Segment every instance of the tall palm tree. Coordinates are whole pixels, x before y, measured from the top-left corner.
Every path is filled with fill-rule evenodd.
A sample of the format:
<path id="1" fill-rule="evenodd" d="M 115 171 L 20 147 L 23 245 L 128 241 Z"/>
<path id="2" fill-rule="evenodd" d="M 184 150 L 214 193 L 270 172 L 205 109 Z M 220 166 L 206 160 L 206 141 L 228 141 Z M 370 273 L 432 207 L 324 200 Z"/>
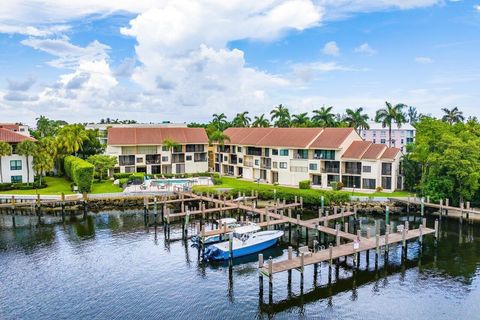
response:
<path id="1" fill-rule="evenodd" d="M 275 127 L 289 127 L 290 125 L 290 118 L 291 120 L 290 114 L 288 108 L 287 108 L 281 104 L 276 107 L 270 112 L 271 117 L 271 121 L 274 122 Z"/>
<path id="2" fill-rule="evenodd" d="M 268 119 L 266 119 L 264 114 L 263 114 L 259 116 L 255 116 L 254 119 L 253 124 L 252 122 L 252 127 L 270 127 L 270 123 Z"/>
<path id="3" fill-rule="evenodd" d="M 458 109 L 458 107 L 455 107 L 451 109 L 446 108 L 442 108 L 442 111 L 446 112 L 444 113 L 446 114 L 442 117 L 442 121 L 448 122 L 449 124 L 453 124 L 459 122 L 463 122 L 465 119 L 463 115 L 463 112 Z"/>
<path id="4" fill-rule="evenodd" d="M 310 119 L 308 116 L 308 112 L 304 112 L 306 113 L 296 114 L 294 116 L 293 114 L 291 123 L 293 127 L 307 127 L 311 124 Z"/>
<path id="5" fill-rule="evenodd" d="M 222 130 L 226 129 L 228 123 L 226 115 L 224 113 L 216 114 L 217 113 L 213 114 L 213 118 L 211 123 L 215 126 L 217 130 L 224 131 Z"/>
<path id="6" fill-rule="evenodd" d="M 36 153 L 37 147 L 36 143 L 33 141 L 28 140 L 24 140 L 18 144 L 16 149 L 16 153 L 25 157 L 26 158 L 27 174 L 27 185 L 29 185 L 30 181 L 30 167 L 29 158 L 32 156 Z"/>
<path id="7" fill-rule="evenodd" d="M 39 184 L 41 187 L 42 183 L 42 178 L 46 172 L 53 170 L 54 164 L 54 158 L 45 150 L 39 150 L 41 151 L 37 151 L 33 160 L 33 167 L 35 171 L 39 174 Z"/>
<path id="8" fill-rule="evenodd" d="M 420 116 L 418 113 L 416 108 L 412 106 L 409 106 L 407 112 L 408 122 L 413 125 L 418 122 Z"/>
<path id="9" fill-rule="evenodd" d="M 210 145 L 216 142 L 221 145 L 224 145 L 225 141 L 230 141 L 230 137 L 223 132 L 221 131 L 215 131 L 211 133 L 208 138 L 209 138 L 209 143 Z"/>
<path id="10" fill-rule="evenodd" d="M 352 109 L 346 109 L 346 116 L 342 119 L 347 123 L 348 127 L 353 127 L 357 132 L 359 135 L 361 132 L 361 130 L 367 130 L 370 128 L 368 122 L 369 118 L 368 114 L 364 113 L 361 112 L 363 112 L 363 108 L 361 107 L 354 110 Z"/>
<path id="11" fill-rule="evenodd" d="M 78 124 L 73 125 L 69 125 L 62 127 L 59 131 L 57 135 L 57 142 L 60 150 L 62 150 L 64 154 L 75 154 L 82 149 L 83 144 L 88 138 L 87 132 L 83 126 Z"/>
<path id="12" fill-rule="evenodd" d="M 386 106 L 385 108 L 376 111 L 375 121 L 382 124 L 382 128 L 388 127 L 389 131 L 389 147 L 391 147 L 392 140 L 391 138 L 392 126 L 395 122 L 399 129 L 402 124 L 406 123 L 406 119 L 403 110 L 407 105 L 401 104 L 397 104 L 393 107 L 389 102 L 385 102 Z"/>
<path id="13" fill-rule="evenodd" d="M 249 111 L 245 111 L 241 113 L 237 113 L 235 117 L 232 122 L 232 125 L 235 127 L 248 127 L 251 121 L 251 119 L 248 115 Z"/>
<path id="14" fill-rule="evenodd" d="M 3 175 L 1 163 L 2 157 L 11 155 L 12 153 L 12 146 L 6 142 L 4 141 L 0 141 L 0 181 L 1 183 L 5 183 L 5 181 L 3 181 Z"/>
<path id="15" fill-rule="evenodd" d="M 316 126 L 325 127 L 335 127 L 337 122 L 335 114 L 332 112 L 333 106 L 328 107 L 322 106 L 321 108 L 317 110 L 313 110 L 312 114 L 313 112 L 312 120 Z"/>

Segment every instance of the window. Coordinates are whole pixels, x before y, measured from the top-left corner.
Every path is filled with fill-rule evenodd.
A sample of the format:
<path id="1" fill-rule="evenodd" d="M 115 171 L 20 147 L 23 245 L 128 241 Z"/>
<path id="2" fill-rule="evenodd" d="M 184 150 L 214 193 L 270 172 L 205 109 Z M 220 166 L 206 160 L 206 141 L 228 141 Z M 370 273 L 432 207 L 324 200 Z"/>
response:
<path id="1" fill-rule="evenodd" d="M 361 180 L 360 181 L 360 176 L 351 176 L 343 175 L 342 178 L 342 182 L 346 188 L 360 188 L 360 184 Z"/>
<path id="2" fill-rule="evenodd" d="M 187 144 L 186 147 L 186 152 L 204 152 L 204 145 L 200 144 Z"/>
<path id="3" fill-rule="evenodd" d="M 281 169 L 287 169 L 287 162 L 280 162 L 279 166 L 280 166 Z"/>
<path id="4" fill-rule="evenodd" d="M 22 161 L 20 160 L 11 160 L 10 163 L 10 170 L 14 171 L 17 170 L 22 170 Z"/>
<path id="5" fill-rule="evenodd" d="M 122 153 L 123 155 L 127 155 L 136 154 L 136 147 L 122 147 Z"/>
<path id="6" fill-rule="evenodd" d="M 366 189 L 375 189 L 376 187 L 376 180 L 374 179 L 363 179 L 363 188 Z"/>
<path id="7" fill-rule="evenodd" d="M 160 155 L 150 154 L 151 155 L 146 155 L 146 164 L 160 164 L 161 162 L 161 157 Z"/>
<path id="8" fill-rule="evenodd" d="M 124 156 L 119 156 L 119 164 L 120 166 L 133 165 L 135 164 L 135 156 L 133 155 L 128 156 L 122 155 Z"/>
<path id="9" fill-rule="evenodd" d="M 333 160 L 335 159 L 335 151 L 333 150 L 315 150 L 314 153 L 314 159 L 318 159 Z"/>
<path id="10" fill-rule="evenodd" d="M 382 175 L 391 175 L 392 173 L 392 164 L 390 163 L 382 163 Z"/>
<path id="11" fill-rule="evenodd" d="M 167 156 L 162 156 L 161 161 L 164 162 L 168 162 L 169 160 L 168 161 L 169 157 Z"/>
<path id="12" fill-rule="evenodd" d="M 273 168 L 277 169 L 278 167 L 278 162 L 274 161 L 273 160 L 273 165 L 272 163 Z"/>
<path id="13" fill-rule="evenodd" d="M 192 156 L 191 155 L 187 155 L 186 157 L 186 161 L 191 161 L 192 160 Z"/>
<path id="14" fill-rule="evenodd" d="M 404 139 L 402 137 L 401 142 L 401 144 L 404 144 Z"/>
<path id="15" fill-rule="evenodd" d="M 157 153 L 157 147 L 155 146 L 139 146 L 137 152 L 139 154 L 153 154 Z"/>
<path id="16" fill-rule="evenodd" d="M 309 166 L 309 170 L 314 171 L 318 170 L 318 165 L 315 163 L 310 163 Z"/>
<path id="17" fill-rule="evenodd" d="M 270 149 L 269 148 L 265 148 L 264 151 L 264 157 L 269 157 L 270 155 Z"/>
<path id="18" fill-rule="evenodd" d="M 382 185 L 381 185 L 383 189 L 391 189 L 392 185 L 391 187 L 391 177 L 382 177 Z"/>
<path id="19" fill-rule="evenodd" d="M 289 154 L 289 150 L 287 149 L 280 149 L 280 156 L 288 156 Z"/>
<path id="20" fill-rule="evenodd" d="M 409 137 L 407 137 L 406 142 L 407 140 L 407 144 L 412 143 L 413 143 L 413 138 Z"/>
<path id="21" fill-rule="evenodd" d="M 11 182 L 14 183 L 22 183 L 22 176 L 20 175 L 14 175 L 16 176 L 11 176 Z"/>
<path id="22" fill-rule="evenodd" d="M 125 173 L 134 173 L 135 171 L 135 166 L 127 166 L 129 167 L 125 167 Z"/>
<path id="23" fill-rule="evenodd" d="M 302 149 L 298 149 L 297 152 L 296 157 L 294 158 L 299 159 L 308 159 L 308 150 Z"/>
<path id="24" fill-rule="evenodd" d="M 381 144 L 385 144 L 386 143 L 386 139 L 381 139 L 380 142 Z"/>
<path id="25" fill-rule="evenodd" d="M 238 146 L 237 149 L 237 153 L 241 153 L 242 151 L 242 147 Z"/>
<path id="26" fill-rule="evenodd" d="M 371 173 L 371 166 L 363 166 L 362 171 L 365 173 Z"/>
<path id="27" fill-rule="evenodd" d="M 272 155 L 278 155 L 278 149 L 272 149 Z"/>
<path id="28" fill-rule="evenodd" d="M 143 158 L 139 157 L 137 158 L 136 159 L 136 163 L 143 163 Z"/>
<path id="29" fill-rule="evenodd" d="M 169 148 L 166 146 L 162 146 L 162 151 L 169 151 Z"/>
<path id="30" fill-rule="evenodd" d="M 256 159 L 255 159 L 254 163 L 255 161 L 255 166 L 259 166 L 259 161 L 260 160 Z"/>
<path id="31" fill-rule="evenodd" d="M 376 139 L 373 139 L 373 143 L 376 143 Z"/>

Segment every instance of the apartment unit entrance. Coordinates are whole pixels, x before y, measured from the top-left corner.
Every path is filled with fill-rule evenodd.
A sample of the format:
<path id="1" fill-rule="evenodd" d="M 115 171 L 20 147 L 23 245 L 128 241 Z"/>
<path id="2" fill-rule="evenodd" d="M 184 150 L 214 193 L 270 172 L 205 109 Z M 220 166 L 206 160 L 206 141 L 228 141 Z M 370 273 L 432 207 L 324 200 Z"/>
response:
<path id="1" fill-rule="evenodd" d="M 278 172 L 272 171 L 271 174 L 271 182 L 274 183 L 278 183 Z"/>

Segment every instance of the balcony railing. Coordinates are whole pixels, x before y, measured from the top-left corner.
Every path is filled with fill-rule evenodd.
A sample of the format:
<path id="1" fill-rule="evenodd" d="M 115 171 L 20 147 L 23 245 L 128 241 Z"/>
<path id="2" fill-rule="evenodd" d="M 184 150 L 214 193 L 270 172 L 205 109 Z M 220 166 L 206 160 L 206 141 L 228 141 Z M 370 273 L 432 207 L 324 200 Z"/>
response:
<path id="1" fill-rule="evenodd" d="M 361 169 L 355 168 L 346 168 L 344 173 L 347 174 L 361 174 Z"/>

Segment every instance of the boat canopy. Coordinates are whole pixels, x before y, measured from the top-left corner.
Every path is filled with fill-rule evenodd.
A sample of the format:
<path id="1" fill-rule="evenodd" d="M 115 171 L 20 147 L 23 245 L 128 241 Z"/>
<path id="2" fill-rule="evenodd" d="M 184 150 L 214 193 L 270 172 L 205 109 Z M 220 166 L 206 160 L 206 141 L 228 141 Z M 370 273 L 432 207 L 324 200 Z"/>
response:
<path id="1" fill-rule="evenodd" d="M 244 234 L 256 232 L 261 230 L 261 229 L 258 225 L 254 224 L 250 224 L 245 226 L 235 228 L 234 230 L 235 234 Z"/>
<path id="2" fill-rule="evenodd" d="M 217 221 L 220 226 L 223 226 L 223 224 L 227 224 L 228 225 L 237 223 L 237 220 L 233 218 L 224 218 L 217 220 Z"/>

